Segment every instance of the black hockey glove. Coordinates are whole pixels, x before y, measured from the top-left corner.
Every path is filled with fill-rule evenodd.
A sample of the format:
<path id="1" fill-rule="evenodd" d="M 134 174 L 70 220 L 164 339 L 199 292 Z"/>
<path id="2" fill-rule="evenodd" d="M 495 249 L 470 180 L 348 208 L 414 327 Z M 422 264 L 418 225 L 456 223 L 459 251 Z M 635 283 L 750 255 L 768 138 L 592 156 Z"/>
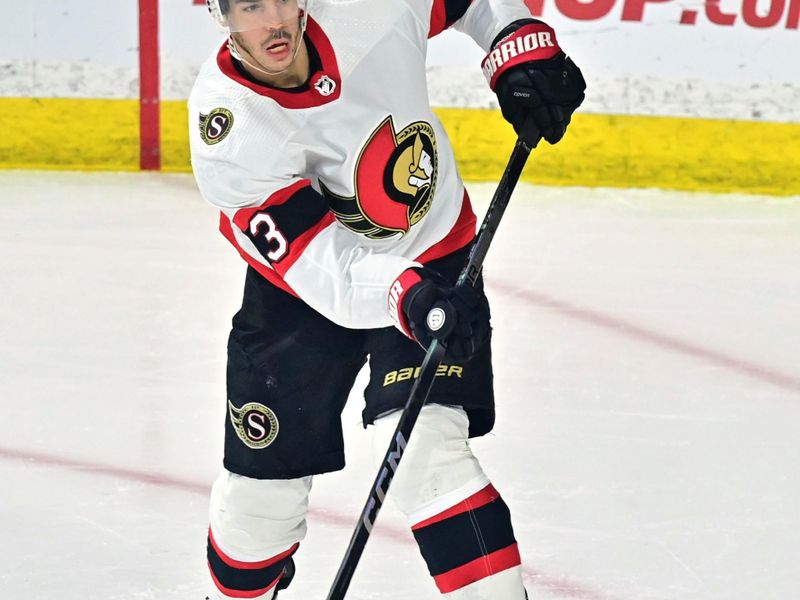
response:
<path id="1" fill-rule="evenodd" d="M 424 268 L 414 268 L 404 271 L 391 288 L 389 300 L 390 311 L 398 327 L 409 337 L 415 340 L 426 350 L 435 338 L 446 345 L 446 356 L 458 361 L 470 360 L 490 337 L 490 316 L 488 302 L 484 294 L 469 285 L 453 287 L 434 271 Z"/>
<path id="2" fill-rule="evenodd" d="M 533 19 L 523 19 L 514 22 L 501 31 L 492 45 L 492 50 L 483 61 L 482 66 L 491 88 L 496 93 L 504 118 L 512 124 L 517 134 L 522 136 L 535 146 L 542 137 L 552 144 L 557 143 L 564 135 L 573 113 L 584 100 L 586 84 L 580 70 L 560 48 L 552 28 L 540 21 Z"/>

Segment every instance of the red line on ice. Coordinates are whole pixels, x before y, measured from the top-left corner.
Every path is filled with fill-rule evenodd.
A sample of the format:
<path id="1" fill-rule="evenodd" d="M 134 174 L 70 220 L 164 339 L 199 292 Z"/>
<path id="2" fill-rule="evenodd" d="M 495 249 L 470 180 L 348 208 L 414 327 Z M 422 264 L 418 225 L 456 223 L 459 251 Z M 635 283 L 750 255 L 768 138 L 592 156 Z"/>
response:
<path id="1" fill-rule="evenodd" d="M 106 476 L 193 493 L 208 495 L 211 485 L 186 480 L 166 475 L 51 455 L 43 453 L 10 448 L 0 447 L 0 459 L 16 460 Z M 523 565 L 523 575 L 527 583 L 545 589 L 550 593 L 579 600 L 622 600 L 617 597 L 573 582 L 567 579 L 549 576 L 536 569 Z M 309 510 L 310 520 L 348 529 L 353 528 L 357 519 L 357 515 L 345 515 L 329 511 Z M 374 535 L 405 544 L 414 545 L 410 532 L 389 527 L 379 527 L 374 530 Z"/>
<path id="2" fill-rule="evenodd" d="M 535 291 L 521 289 L 493 281 L 488 286 L 511 297 L 519 298 L 532 304 L 552 310 L 569 318 L 598 327 L 681 354 L 690 356 L 729 370 L 773 385 L 795 393 L 800 392 L 800 378 L 710 349 L 705 348 L 690 342 L 649 330 L 624 320 L 587 309 L 578 307 L 569 303 Z"/>

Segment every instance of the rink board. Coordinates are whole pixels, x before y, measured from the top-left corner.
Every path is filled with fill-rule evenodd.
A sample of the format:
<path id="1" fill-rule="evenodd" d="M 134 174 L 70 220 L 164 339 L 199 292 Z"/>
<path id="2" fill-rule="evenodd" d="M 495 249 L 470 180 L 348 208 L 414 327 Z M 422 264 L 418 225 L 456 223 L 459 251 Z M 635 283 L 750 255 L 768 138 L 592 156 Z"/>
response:
<path id="1" fill-rule="evenodd" d="M 800 124 L 649 116 L 577 114 L 565 140 L 556 147 L 545 145 L 537 150 L 535 160 L 525 171 L 523 181 L 545 184 L 626 187 L 652 187 L 720 192 L 740 191 L 778 195 L 800 195 Z M 0 168 L 19 168 L 86 170 L 139 170 L 139 109 L 137 100 L 0 98 L 0 126 L 7 134 L 0 139 Z M 498 180 L 515 136 L 498 111 L 463 108 L 440 108 L 436 109 L 451 137 L 463 178 L 474 181 Z M 185 101 L 162 102 L 162 168 L 168 171 L 189 171 L 187 115 Z"/>

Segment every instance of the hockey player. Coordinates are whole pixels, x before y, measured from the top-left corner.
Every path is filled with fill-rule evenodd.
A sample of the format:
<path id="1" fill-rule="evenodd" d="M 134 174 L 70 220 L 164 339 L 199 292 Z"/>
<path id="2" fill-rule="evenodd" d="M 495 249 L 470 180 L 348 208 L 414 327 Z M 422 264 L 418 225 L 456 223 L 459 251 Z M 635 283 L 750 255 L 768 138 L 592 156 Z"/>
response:
<path id="1" fill-rule="evenodd" d="M 437 588 L 450 599 L 523 600 L 520 556 L 507 507 L 471 452 L 467 439 L 490 432 L 494 422 L 489 310 L 483 288 L 453 289 L 476 230 L 476 219 L 457 169 L 450 142 L 427 100 L 425 65 L 427 40 L 451 26 L 468 34 L 488 53 L 482 67 L 506 117 L 518 133 L 555 144 L 561 139 L 586 87 L 579 70 L 561 50 L 552 28 L 531 17 L 522 0 L 312 0 L 207 0 L 211 15 L 230 33 L 227 41 L 203 66 L 189 100 L 192 164 L 203 197 L 221 210 L 220 230 L 249 265 L 241 305 L 229 336 L 224 468 L 212 491 L 207 548 L 212 598 L 272 599 L 294 575 L 293 556 L 305 534 L 307 504 L 313 476 L 344 468 L 340 414 L 359 370 L 369 359 L 370 375 L 363 412 L 364 425 L 393 431 L 427 346 L 435 338 L 443 340 L 449 353 L 421 415 L 390 492 L 406 516 Z M 439 320 L 426 318 L 435 306 Z"/>

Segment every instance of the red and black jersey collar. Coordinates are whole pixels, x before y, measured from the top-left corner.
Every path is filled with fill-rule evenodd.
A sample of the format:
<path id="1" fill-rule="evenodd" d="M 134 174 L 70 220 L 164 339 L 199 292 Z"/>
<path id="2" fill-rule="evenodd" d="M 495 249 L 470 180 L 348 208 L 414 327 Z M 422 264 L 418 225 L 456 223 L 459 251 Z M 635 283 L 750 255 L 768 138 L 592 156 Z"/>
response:
<path id="1" fill-rule="evenodd" d="M 263 96 L 270 97 L 283 107 L 292 109 L 309 108 L 323 105 L 338 99 L 341 93 L 341 78 L 334 50 L 328 37 L 319 25 L 309 17 L 307 22 L 306 35 L 318 52 L 322 63 L 322 68 L 314 73 L 309 80 L 308 90 L 297 92 L 289 92 L 252 82 L 242 76 L 235 67 L 227 42 L 222 45 L 217 57 L 217 62 L 220 69 L 229 78 Z"/>

